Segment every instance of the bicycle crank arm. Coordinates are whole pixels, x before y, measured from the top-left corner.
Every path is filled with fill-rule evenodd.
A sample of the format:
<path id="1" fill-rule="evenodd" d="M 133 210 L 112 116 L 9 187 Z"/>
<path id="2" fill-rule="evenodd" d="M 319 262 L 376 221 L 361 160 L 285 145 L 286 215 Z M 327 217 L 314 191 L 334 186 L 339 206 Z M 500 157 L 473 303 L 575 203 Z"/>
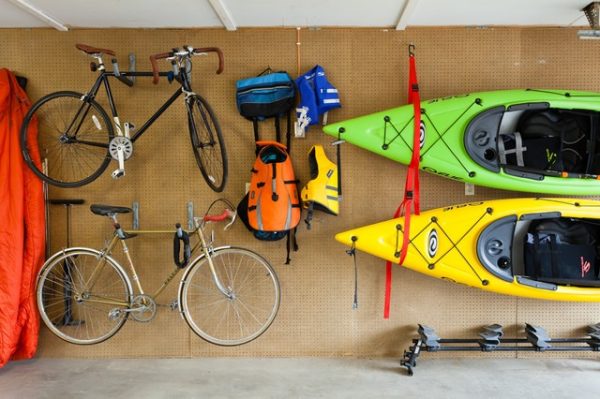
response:
<path id="1" fill-rule="evenodd" d="M 117 179 L 124 176 L 125 174 L 124 158 L 124 154 L 122 149 L 118 149 L 117 152 L 118 169 L 114 170 L 111 175 L 113 179 Z"/>
<path id="2" fill-rule="evenodd" d="M 110 141 L 109 146 L 109 152 L 113 159 L 117 160 L 118 164 L 118 169 L 112 172 L 111 176 L 115 179 L 117 179 L 125 175 L 125 160 L 129 159 L 133 152 L 133 144 L 129 138 L 124 136 L 117 136 Z"/>
<path id="3" fill-rule="evenodd" d="M 119 310 L 122 312 L 126 312 L 130 313 L 135 312 L 142 312 L 149 309 L 149 307 L 145 306 L 146 307 L 128 308 L 123 309 Z"/>
<path id="4" fill-rule="evenodd" d="M 149 306 L 139 306 L 141 307 L 131 308 L 120 308 L 112 309 L 109 313 L 109 318 L 117 318 L 122 313 L 135 313 L 133 312 L 141 313 L 151 309 L 151 307 Z"/>

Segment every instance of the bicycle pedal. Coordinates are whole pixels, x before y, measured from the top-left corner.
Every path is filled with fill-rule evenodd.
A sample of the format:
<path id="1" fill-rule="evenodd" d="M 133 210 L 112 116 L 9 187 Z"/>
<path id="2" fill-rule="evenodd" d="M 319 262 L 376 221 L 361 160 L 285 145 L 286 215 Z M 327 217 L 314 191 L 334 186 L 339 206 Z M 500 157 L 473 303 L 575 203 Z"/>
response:
<path id="1" fill-rule="evenodd" d="M 117 170 L 113 171 L 111 175 L 113 179 L 118 179 L 124 176 L 125 174 L 125 170 L 123 169 L 115 169 Z"/>
<path id="2" fill-rule="evenodd" d="M 171 311 L 175 311 L 179 310 L 179 303 L 177 299 L 174 299 L 169 305 L 169 307 Z"/>

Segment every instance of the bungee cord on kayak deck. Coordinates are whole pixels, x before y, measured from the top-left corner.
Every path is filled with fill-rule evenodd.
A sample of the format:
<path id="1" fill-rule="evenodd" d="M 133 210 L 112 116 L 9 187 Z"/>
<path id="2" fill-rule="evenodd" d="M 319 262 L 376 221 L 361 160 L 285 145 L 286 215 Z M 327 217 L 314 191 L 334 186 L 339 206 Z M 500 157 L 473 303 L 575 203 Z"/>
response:
<path id="1" fill-rule="evenodd" d="M 540 93 L 551 94 L 569 98 L 600 98 L 600 95 L 596 94 L 572 94 L 569 92 L 558 92 L 545 90 L 535 89 L 524 89 L 527 91 L 535 92 Z"/>
<path id="2" fill-rule="evenodd" d="M 429 269 L 434 269 L 436 263 L 440 262 L 443 258 L 453 250 L 456 249 L 457 252 L 469 267 L 474 274 L 480 281 L 484 285 L 488 285 L 489 281 L 481 278 L 473 266 L 461 251 L 458 245 L 487 215 L 491 215 L 493 212 L 493 208 L 486 208 L 485 212 L 478 218 L 456 242 L 451 237 L 438 222 L 438 217 L 432 217 L 429 223 L 425 225 L 422 229 L 409 240 L 409 243 L 428 265 Z M 429 229 L 431 225 L 437 226 L 450 242 L 453 245 L 433 263 L 429 263 L 429 260 L 413 242 L 420 234 Z M 400 256 L 399 243 L 400 232 L 402 232 L 402 226 L 398 223 L 396 226 L 396 240 L 394 257 L 398 258 Z"/>
<path id="3" fill-rule="evenodd" d="M 455 124 L 459 122 L 462 117 L 475 105 L 481 105 L 482 103 L 481 99 L 477 98 L 441 133 L 428 115 L 425 109 L 422 109 L 421 112 L 438 136 L 429 147 L 420 154 L 421 158 L 426 155 L 428 151 L 441 141 L 452 155 L 471 178 L 473 177 L 475 172 L 469 170 L 463 163 L 460 158 L 452 149 L 444 139 L 443 137 Z M 383 150 L 388 150 L 390 145 L 397 139 L 400 138 L 401 140 L 412 153 L 413 147 L 405 140 L 402 134 L 406 129 L 414 120 L 414 116 L 409 119 L 399 131 L 392 122 L 390 117 L 386 115 L 384 118 L 383 144 L 381 146 Z M 388 124 L 397 134 L 388 141 L 387 142 L 388 128 Z M 425 124 L 421 121 L 420 126 L 421 133 L 425 128 Z M 423 146 L 424 141 L 421 139 L 421 146 Z"/>
<path id="4" fill-rule="evenodd" d="M 564 201 L 557 199 L 541 198 L 537 198 L 538 200 L 543 201 L 559 203 L 565 204 L 572 205 L 576 207 L 589 208 L 593 208 L 600 207 L 600 204 L 590 204 L 582 205 L 578 202 L 574 202 Z"/>
<path id="5" fill-rule="evenodd" d="M 481 106 L 482 102 L 480 98 L 476 98 L 453 122 L 441 134 L 431 119 L 426 112 L 423 113 L 428 122 L 430 123 L 433 129 L 438 136 L 434 141 L 420 156 L 425 156 L 429 150 L 435 146 L 439 141 L 442 141 L 446 147 L 461 166 L 464 170 L 468 173 L 469 177 L 474 177 L 475 172 L 469 170 L 465 166 L 460 159 L 443 138 L 443 137 L 464 115 L 476 104 Z"/>
<path id="6" fill-rule="evenodd" d="M 400 131 L 398 130 L 392 122 L 390 116 L 384 116 L 384 132 L 382 148 L 383 150 L 387 150 L 392 143 L 399 137 L 412 153 L 413 147 L 403 138 L 401 134 L 405 129 L 408 125 L 412 123 L 414 119 L 414 116 L 410 118 Z M 387 132 L 387 127 L 389 123 L 396 133 L 396 135 L 388 142 L 386 142 Z"/>

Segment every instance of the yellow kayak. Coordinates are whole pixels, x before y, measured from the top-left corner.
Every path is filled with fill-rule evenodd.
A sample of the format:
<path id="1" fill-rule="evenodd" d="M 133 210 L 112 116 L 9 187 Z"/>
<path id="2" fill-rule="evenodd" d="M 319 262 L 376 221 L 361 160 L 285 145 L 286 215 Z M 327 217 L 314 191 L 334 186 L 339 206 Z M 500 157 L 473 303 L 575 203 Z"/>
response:
<path id="1" fill-rule="evenodd" d="M 403 266 L 426 275 L 502 294 L 550 300 L 600 302 L 599 258 L 600 240 L 600 201 L 560 198 L 525 198 L 468 203 L 430 210 L 411 217 L 410 241 Z M 392 262 L 398 263 L 403 238 L 402 227 L 404 219 L 399 218 L 339 233 L 335 239 L 351 247 L 354 238 L 357 249 Z"/>

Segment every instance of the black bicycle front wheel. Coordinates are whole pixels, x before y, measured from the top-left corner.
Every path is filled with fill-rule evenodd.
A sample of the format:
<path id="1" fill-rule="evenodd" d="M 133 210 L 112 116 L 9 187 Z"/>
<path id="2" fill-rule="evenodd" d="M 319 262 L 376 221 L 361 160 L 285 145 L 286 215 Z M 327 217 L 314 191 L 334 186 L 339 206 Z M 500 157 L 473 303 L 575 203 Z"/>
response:
<path id="1" fill-rule="evenodd" d="M 192 146 L 196 161 L 205 180 L 214 192 L 222 192 L 226 184 L 228 173 L 228 166 L 225 146 L 218 120 L 216 118 L 212 109 L 206 100 L 196 94 L 188 99 L 188 112 L 189 128 Z"/>
<path id="2" fill-rule="evenodd" d="M 102 174 L 110 162 L 109 143 L 114 136 L 114 130 L 108 115 L 99 104 L 80 93 L 64 91 L 52 93 L 38 100 L 30 109 L 24 119 L 20 134 L 22 154 L 27 164 L 38 177 L 50 184 L 61 187 L 78 187 L 92 182 Z M 45 169 L 39 162 L 39 158 L 48 160 Z"/>

